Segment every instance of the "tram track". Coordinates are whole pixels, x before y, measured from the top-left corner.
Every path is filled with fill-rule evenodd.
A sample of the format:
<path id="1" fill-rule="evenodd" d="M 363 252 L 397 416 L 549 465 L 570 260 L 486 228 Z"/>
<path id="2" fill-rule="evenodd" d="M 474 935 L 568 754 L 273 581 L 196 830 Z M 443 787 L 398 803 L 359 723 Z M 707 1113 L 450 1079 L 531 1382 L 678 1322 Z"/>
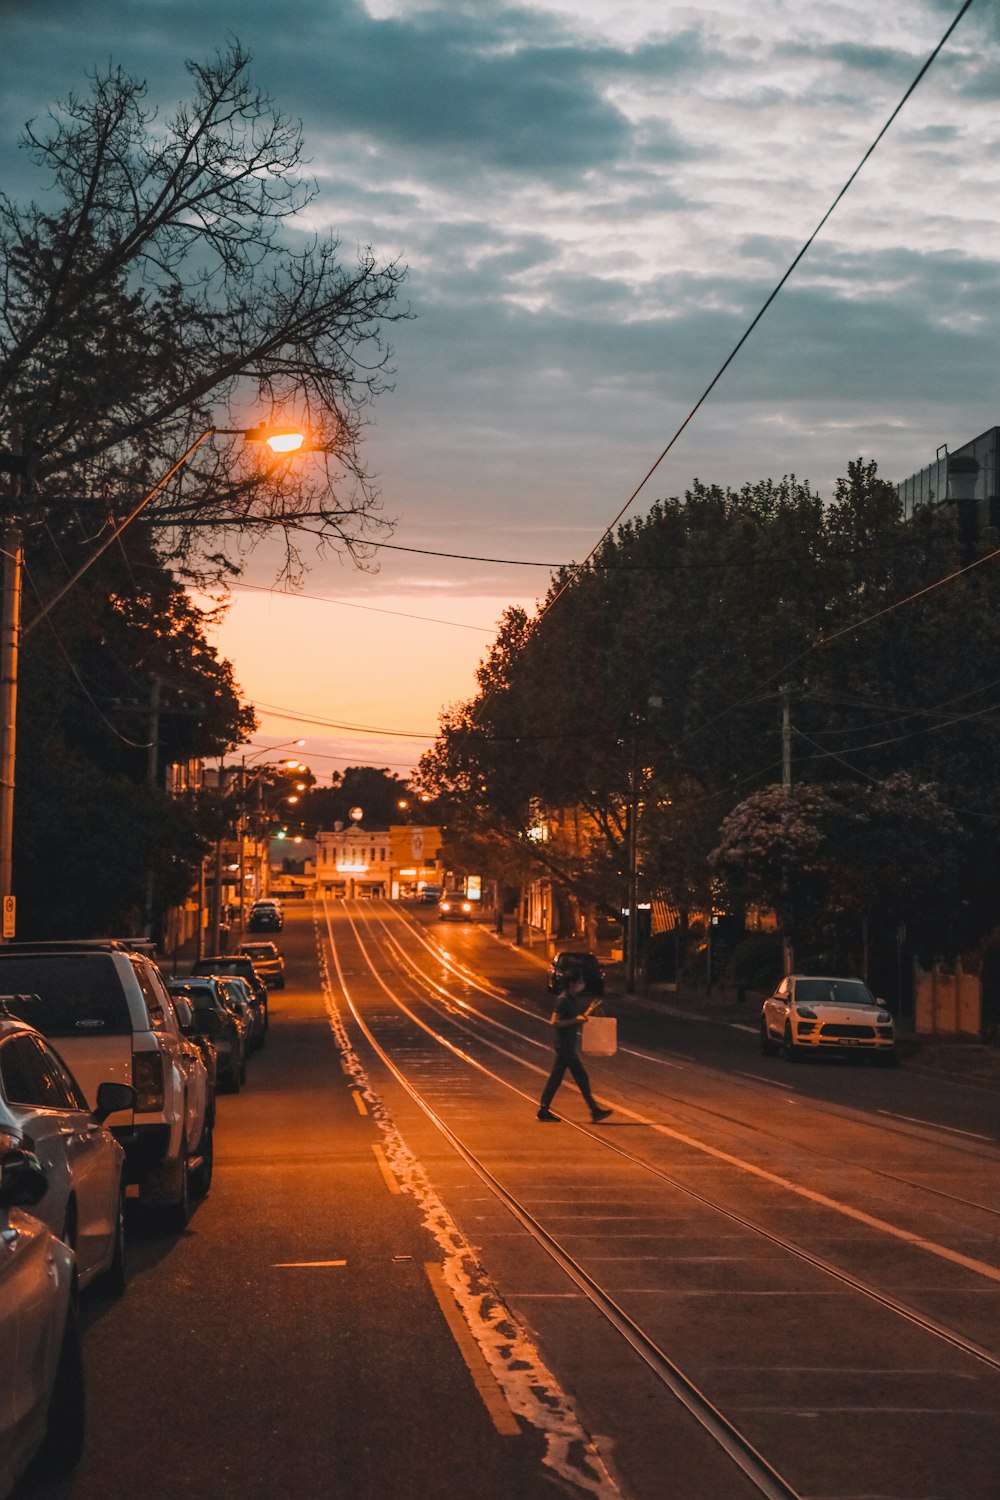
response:
<path id="1" fill-rule="evenodd" d="M 390 931 L 382 916 L 366 914 L 366 922 L 375 922 L 384 932 L 385 938 L 412 976 L 438 996 L 444 1005 L 453 1005 L 490 1028 L 505 1032 L 521 1043 L 547 1054 L 550 1046 L 508 1026 L 447 992 L 432 976 L 421 971 Z M 499 987 L 481 983 L 480 978 L 424 936 L 420 926 L 404 916 L 401 923 L 431 957 L 464 984 L 547 1030 L 546 1018 L 516 1001 Z M 652 1097 L 657 1104 L 669 1103 L 673 1107 L 710 1119 L 718 1124 L 752 1132 L 763 1139 L 781 1143 L 784 1135 L 759 1124 L 729 1115 L 697 1101 L 651 1085 L 644 1080 L 631 1077 L 630 1086 Z M 865 1172 L 893 1187 L 916 1192 L 997 1220 L 1000 1216 L 1000 1209 L 897 1173 L 867 1163 Z M 799 1152 L 819 1164 L 826 1163 L 840 1167 L 840 1160 L 816 1146 L 800 1144 Z M 963 1141 L 950 1139 L 939 1144 L 960 1155 L 968 1155 L 979 1162 L 985 1159 L 980 1148 L 969 1148 Z M 815 1113 L 837 1120 L 849 1118 L 853 1125 L 858 1123 L 855 1118 L 816 1101 L 807 1101 Z M 643 1062 L 659 1064 L 665 1060 L 635 1047 L 624 1047 L 620 1053 Z M 739 1086 L 759 1099 L 763 1084 Z M 905 1140 L 914 1139 L 910 1131 L 889 1127 L 893 1134 Z"/>
<path id="2" fill-rule="evenodd" d="M 345 997 L 356 1023 L 394 1078 L 468 1166 L 565 1273 L 674 1394 L 728 1451 L 730 1442 L 753 1470 L 761 1457 L 744 1435 L 675 1363 L 655 1339 L 636 1322 L 504 1182 L 441 1115 L 429 1099 L 363 1017 L 348 992 L 327 911 L 327 933 Z M 518 1088 L 454 1040 L 454 1033 L 540 1075 L 548 1072 L 481 1031 L 500 1032 L 533 1050 L 543 1045 L 452 994 L 407 951 L 382 917 L 366 911 L 356 917 L 345 911 L 357 953 L 392 1009 L 441 1049 L 534 1106 L 535 1096 Z M 784 1236 L 685 1184 L 656 1164 L 610 1139 L 610 1134 L 564 1121 L 564 1127 L 582 1134 L 603 1149 L 703 1209 L 780 1251 L 853 1295 L 860 1296 L 902 1322 L 995 1374 L 1000 1370 L 1000 1357 L 957 1330 L 903 1302 Z M 481 986 L 473 973 L 423 940 L 424 951 L 455 978 L 540 1023 L 540 1016 L 507 999 L 497 986 Z M 759 1493 L 796 1494 L 766 1462 L 761 1485 L 778 1485 L 777 1491 L 764 1488 Z M 430 1005 L 443 1029 L 455 1029 L 451 1038 L 416 1014 L 419 1005 Z M 412 995 L 404 996 L 382 976 L 381 968 L 399 972 Z M 644 1125 L 643 1117 L 615 1107 Z M 691 1101 L 675 1101 L 691 1110 Z"/>
<path id="3" fill-rule="evenodd" d="M 398 918 L 418 943 L 460 981 L 547 1030 L 547 1018 L 512 999 L 501 987 L 482 982 L 480 977 L 424 936 L 422 926 L 403 914 Z M 632 1078 L 633 1087 L 684 1110 L 698 1113 L 725 1125 L 756 1132 L 761 1138 L 780 1142 L 785 1136 L 760 1124 L 726 1114 L 706 1104 Z M 1000 1219 L 1000 1209 L 936 1186 L 868 1164 L 866 1169 L 871 1175 L 893 1185 L 932 1196 L 950 1204 Z M 935 1145 L 979 1161 L 996 1159 L 996 1150 L 970 1144 L 949 1132 L 946 1140 L 934 1136 Z M 689 1061 L 682 1065 L 636 1047 L 620 1047 L 620 1053 L 647 1063 L 706 1072 L 704 1065 Z M 727 1072 L 719 1076 L 756 1099 L 769 1097 L 770 1080 L 743 1080 L 744 1075 Z M 547 1053 L 549 1045 L 516 1031 L 464 1002 L 458 1004 L 489 1026 L 503 1028 L 528 1045 Z M 858 1124 L 856 1114 L 795 1094 L 796 1102 L 805 1102 L 814 1114 Z M 902 1128 L 880 1110 L 879 1125 L 881 1132 L 906 1141 L 927 1139 L 926 1134 L 915 1135 L 908 1125 L 922 1123 L 909 1121 Z M 837 1158 L 813 1145 L 800 1143 L 800 1151 L 818 1162 L 837 1163 Z M 423 981 L 445 998 L 448 993 L 430 975 L 422 975 Z M 402 954 L 403 950 L 394 936 L 390 939 Z M 923 1130 L 947 1129 L 924 1124 Z M 375 919 L 388 931 L 384 919 Z"/>
<path id="4" fill-rule="evenodd" d="M 617 1144 L 606 1132 L 597 1131 L 565 1118 L 564 1124 L 693 1202 L 757 1237 L 934 1338 L 995 1371 L 1000 1372 L 1000 1356 L 953 1329 L 792 1240 L 690 1187 L 646 1158 Z M 392 1002 L 418 1028 L 469 1066 L 473 1067 L 533 1105 L 535 1099 L 446 1038 L 420 1018 L 385 982 L 363 941 L 353 916 L 347 915 L 354 937 L 375 981 Z M 452 1025 L 514 1061 L 543 1074 L 547 1072 L 477 1033 L 460 1014 L 447 1017 Z M 912 1244 L 921 1244 L 920 1238 L 898 1228 L 897 1233 Z M 656 1125 L 617 1104 L 616 1108 L 641 1122 Z M 971 1265 L 967 1257 L 954 1256 L 957 1264 Z M 985 1267 L 1000 1281 L 1000 1268 Z M 386 931 L 393 949 L 400 947 Z M 425 979 L 437 990 L 437 984 L 426 975 Z M 366 921 L 385 924 L 366 915 Z M 331 945 L 332 932 L 328 924 Z"/>

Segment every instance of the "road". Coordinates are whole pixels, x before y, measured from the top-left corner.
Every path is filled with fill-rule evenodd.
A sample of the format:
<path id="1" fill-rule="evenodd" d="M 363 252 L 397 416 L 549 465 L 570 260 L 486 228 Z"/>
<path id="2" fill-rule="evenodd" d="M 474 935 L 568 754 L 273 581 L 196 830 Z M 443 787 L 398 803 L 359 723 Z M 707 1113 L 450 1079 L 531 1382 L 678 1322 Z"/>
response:
<path id="1" fill-rule="evenodd" d="M 616 1057 L 589 1062 L 596 1093 L 615 1113 L 596 1128 L 569 1079 L 555 1099 L 561 1123 L 542 1126 L 533 1116 L 551 1053 L 543 969 L 478 925 L 433 923 L 425 912 L 378 903 L 334 903 L 293 913 L 283 935 L 290 987 L 272 997 L 271 1035 L 240 1097 L 220 1099 L 215 1184 L 181 1238 L 159 1238 L 131 1225 L 133 1283 L 119 1303 L 84 1306 L 91 1428 L 84 1463 L 66 1486 L 22 1482 L 16 1500 L 178 1496 L 539 1497 L 572 1494 L 651 1500 L 738 1500 L 748 1496 L 992 1498 L 1000 1446 L 1000 1160 L 995 1095 L 915 1075 L 823 1061 L 798 1067 L 758 1055 L 753 1025 L 711 1023 L 617 1004 L 621 1045 Z"/>

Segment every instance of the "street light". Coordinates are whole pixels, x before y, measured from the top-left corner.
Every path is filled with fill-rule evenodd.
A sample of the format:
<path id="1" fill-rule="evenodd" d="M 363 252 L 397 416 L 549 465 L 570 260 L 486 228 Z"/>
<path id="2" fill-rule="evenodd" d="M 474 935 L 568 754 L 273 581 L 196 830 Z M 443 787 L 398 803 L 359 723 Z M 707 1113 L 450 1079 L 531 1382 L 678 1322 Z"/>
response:
<path id="1" fill-rule="evenodd" d="M 10 523 L 5 529 L 0 549 L 3 555 L 0 612 L 0 913 L 0 943 L 14 936 L 14 902 L 12 874 L 13 815 L 16 761 L 16 713 L 19 644 L 58 604 L 105 551 L 114 543 L 207 439 L 217 434 L 242 436 L 246 442 L 264 441 L 277 456 L 298 451 L 323 451 L 306 442 L 306 433 L 298 428 L 261 423 L 253 428 L 207 428 L 200 436 L 45 605 L 21 628 L 23 537 L 18 520 L 24 480 L 29 473 L 28 456 L 21 452 L 20 432 L 15 428 L 13 450 L 0 452 L 0 471 L 11 474 L 13 491 Z"/>
<path id="2" fill-rule="evenodd" d="M 238 930 L 241 941 L 245 932 L 245 883 L 246 879 L 245 862 L 247 765 L 263 755 L 272 754 L 283 749 L 304 746 L 306 740 L 300 738 L 270 746 L 264 746 L 251 754 L 241 756 L 239 796 L 239 810 L 237 822 L 239 877 Z M 289 769 L 298 769 L 300 761 L 293 760 L 282 763 Z M 266 765 L 258 768 L 250 778 L 251 783 L 265 771 Z M 217 915 L 221 915 L 221 892 L 216 892 Z"/>

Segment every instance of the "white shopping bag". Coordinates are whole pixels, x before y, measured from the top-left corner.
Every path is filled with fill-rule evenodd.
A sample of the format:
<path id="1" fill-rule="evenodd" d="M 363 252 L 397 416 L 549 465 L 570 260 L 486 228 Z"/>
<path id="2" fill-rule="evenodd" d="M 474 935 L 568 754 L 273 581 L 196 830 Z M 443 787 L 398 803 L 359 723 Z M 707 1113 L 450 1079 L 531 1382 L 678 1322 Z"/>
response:
<path id="1" fill-rule="evenodd" d="M 582 1039 L 582 1051 L 592 1056 L 613 1056 L 617 1050 L 617 1021 L 615 1017 L 592 1016 L 583 1028 Z"/>

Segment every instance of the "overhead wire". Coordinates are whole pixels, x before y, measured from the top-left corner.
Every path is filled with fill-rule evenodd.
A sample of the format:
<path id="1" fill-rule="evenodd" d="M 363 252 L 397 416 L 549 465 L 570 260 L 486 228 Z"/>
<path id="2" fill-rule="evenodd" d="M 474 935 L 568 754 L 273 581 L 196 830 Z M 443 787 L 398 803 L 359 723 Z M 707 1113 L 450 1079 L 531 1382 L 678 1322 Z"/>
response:
<path id="1" fill-rule="evenodd" d="M 584 560 L 543 607 L 536 620 L 536 625 L 548 614 L 570 586 L 574 578 L 596 553 L 630 508 L 646 484 L 672 449 L 723 376 L 809 250 L 939 55 L 974 0 L 963 0 L 961 7 L 924 63 L 808 238 L 804 243 L 666 445 L 631 493 Z"/>

